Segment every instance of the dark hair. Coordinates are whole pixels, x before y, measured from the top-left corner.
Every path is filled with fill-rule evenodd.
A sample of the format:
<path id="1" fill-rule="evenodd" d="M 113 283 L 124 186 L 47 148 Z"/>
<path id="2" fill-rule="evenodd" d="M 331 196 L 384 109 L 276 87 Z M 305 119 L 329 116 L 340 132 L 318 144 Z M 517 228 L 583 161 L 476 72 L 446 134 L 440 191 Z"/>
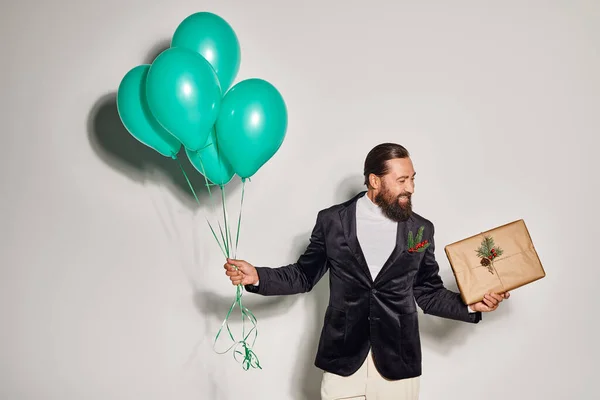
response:
<path id="1" fill-rule="evenodd" d="M 408 150 L 399 144 L 391 143 L 383 143 L 373 148 L 368 154 L 365 160 L 364 167 L 364 184 L 368 187 L 370 187 L 369 180 L 370 173 L 378 176 L 384 176 L 388 171 L 387 161 L 396 158 L 406 158 L 410 156 Z"/>

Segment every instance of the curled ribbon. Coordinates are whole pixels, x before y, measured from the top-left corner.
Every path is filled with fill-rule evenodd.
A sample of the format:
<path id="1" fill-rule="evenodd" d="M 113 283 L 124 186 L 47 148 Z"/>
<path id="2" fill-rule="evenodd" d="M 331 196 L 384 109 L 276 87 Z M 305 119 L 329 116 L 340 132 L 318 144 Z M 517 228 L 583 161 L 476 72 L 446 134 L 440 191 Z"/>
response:
<path id="1" fill-rule="evenodd" d="M 258 334 L 256 320 L 255 316 L 247 307 L 243 306 L 241 301 L 243 292 L 242 286 L 241 284 L 237 286 L 236 298 L 231 306 L 215 338 L 213 345 L 213 349 L 216 344 L 218 339 L 221 334 L 224 327 L 226 327 L 230 338 L 234 343 L 226 350 L 222 352 L 215 351 L 219 354 L 224 354 L 233 349 L 234 359 L 239 362 L 238 355 L 244 356 L 241 362 L 244 370 L 248 370 L 250 367 L 262 369 L 257 356 L 252 350 Z M 238 305 L 240 309 L 242 317 L 242 340 L 236 341 L 233 336 L 228 321 L 236 305 Z M 245 331 L 245 324 L 246 318 L 252 323 L 252 327 L 246 335 Z M 254 335 L 251 346 L 248 345 L 248 339 L 253 333 Z M 237 350 L 240 345 L 243 349 L 243 351 Z"/>

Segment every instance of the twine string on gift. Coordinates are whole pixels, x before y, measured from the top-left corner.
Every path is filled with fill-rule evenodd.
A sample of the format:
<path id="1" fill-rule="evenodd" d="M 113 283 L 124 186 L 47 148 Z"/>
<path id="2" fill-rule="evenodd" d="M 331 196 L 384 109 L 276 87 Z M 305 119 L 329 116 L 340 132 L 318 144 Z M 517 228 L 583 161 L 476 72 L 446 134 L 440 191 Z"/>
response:
<path id="1" fill-rule="evenodd" d="M 506 290 L 506 288 L 494 264 L 494 260 L 490 260 L 490 264 L 493 270 L 499 281 L 502 288 L 502 291 L 505 292 Z M 480 232 L 480 236 L 484 239 L 485 242 L 486 238 L 485 232 Z M 480 265 L 480 267 L 484 267 L 482 266 Z"/>

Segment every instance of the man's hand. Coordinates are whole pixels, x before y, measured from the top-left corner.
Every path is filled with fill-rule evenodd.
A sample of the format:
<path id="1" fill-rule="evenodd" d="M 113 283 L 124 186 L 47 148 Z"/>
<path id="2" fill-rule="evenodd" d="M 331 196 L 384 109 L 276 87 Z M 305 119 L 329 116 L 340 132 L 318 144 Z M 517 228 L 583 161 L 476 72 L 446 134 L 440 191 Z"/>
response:
<path id="1" fill-rule="evenodd" d="M 223 265 L 226 271 L 226 275 L 230 277 L 232 284 L 236 286 L 240 284 L 244 285 L 255 284 L 259 281 L 258 274 L 254 266 L 247 262 L 242 260 L 228 259 L 226 264 Z"/>
<path id="2" fill-rule="evenodd" d="M 474 304 L 470 305 L 470 308 L 475 311 L 484 312 L 490 312 L 496 310 L 499 305 L 504 299 L 508 299 L 510 296 L 509 292 L 499 294 L 495 293 L 489 293 L 485 295 L 482 301 Z"/>

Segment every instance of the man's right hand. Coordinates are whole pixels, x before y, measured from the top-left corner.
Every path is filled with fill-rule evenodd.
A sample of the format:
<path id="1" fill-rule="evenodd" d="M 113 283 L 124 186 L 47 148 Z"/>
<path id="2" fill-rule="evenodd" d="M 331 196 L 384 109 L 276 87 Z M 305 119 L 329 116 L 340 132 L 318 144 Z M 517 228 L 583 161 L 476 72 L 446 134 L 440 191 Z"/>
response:
<path id="1" fill-rule="evenodd" d="M 249 263 L 242 260 L 228 259 L 226 264 L 223 265 L 226 271 L 226 275 L 230 277 L 232 284 L 236 286 L 240 284 L 245 285 L 256 284 L 259 280 L 258 274 L 255 267 Z"/>

